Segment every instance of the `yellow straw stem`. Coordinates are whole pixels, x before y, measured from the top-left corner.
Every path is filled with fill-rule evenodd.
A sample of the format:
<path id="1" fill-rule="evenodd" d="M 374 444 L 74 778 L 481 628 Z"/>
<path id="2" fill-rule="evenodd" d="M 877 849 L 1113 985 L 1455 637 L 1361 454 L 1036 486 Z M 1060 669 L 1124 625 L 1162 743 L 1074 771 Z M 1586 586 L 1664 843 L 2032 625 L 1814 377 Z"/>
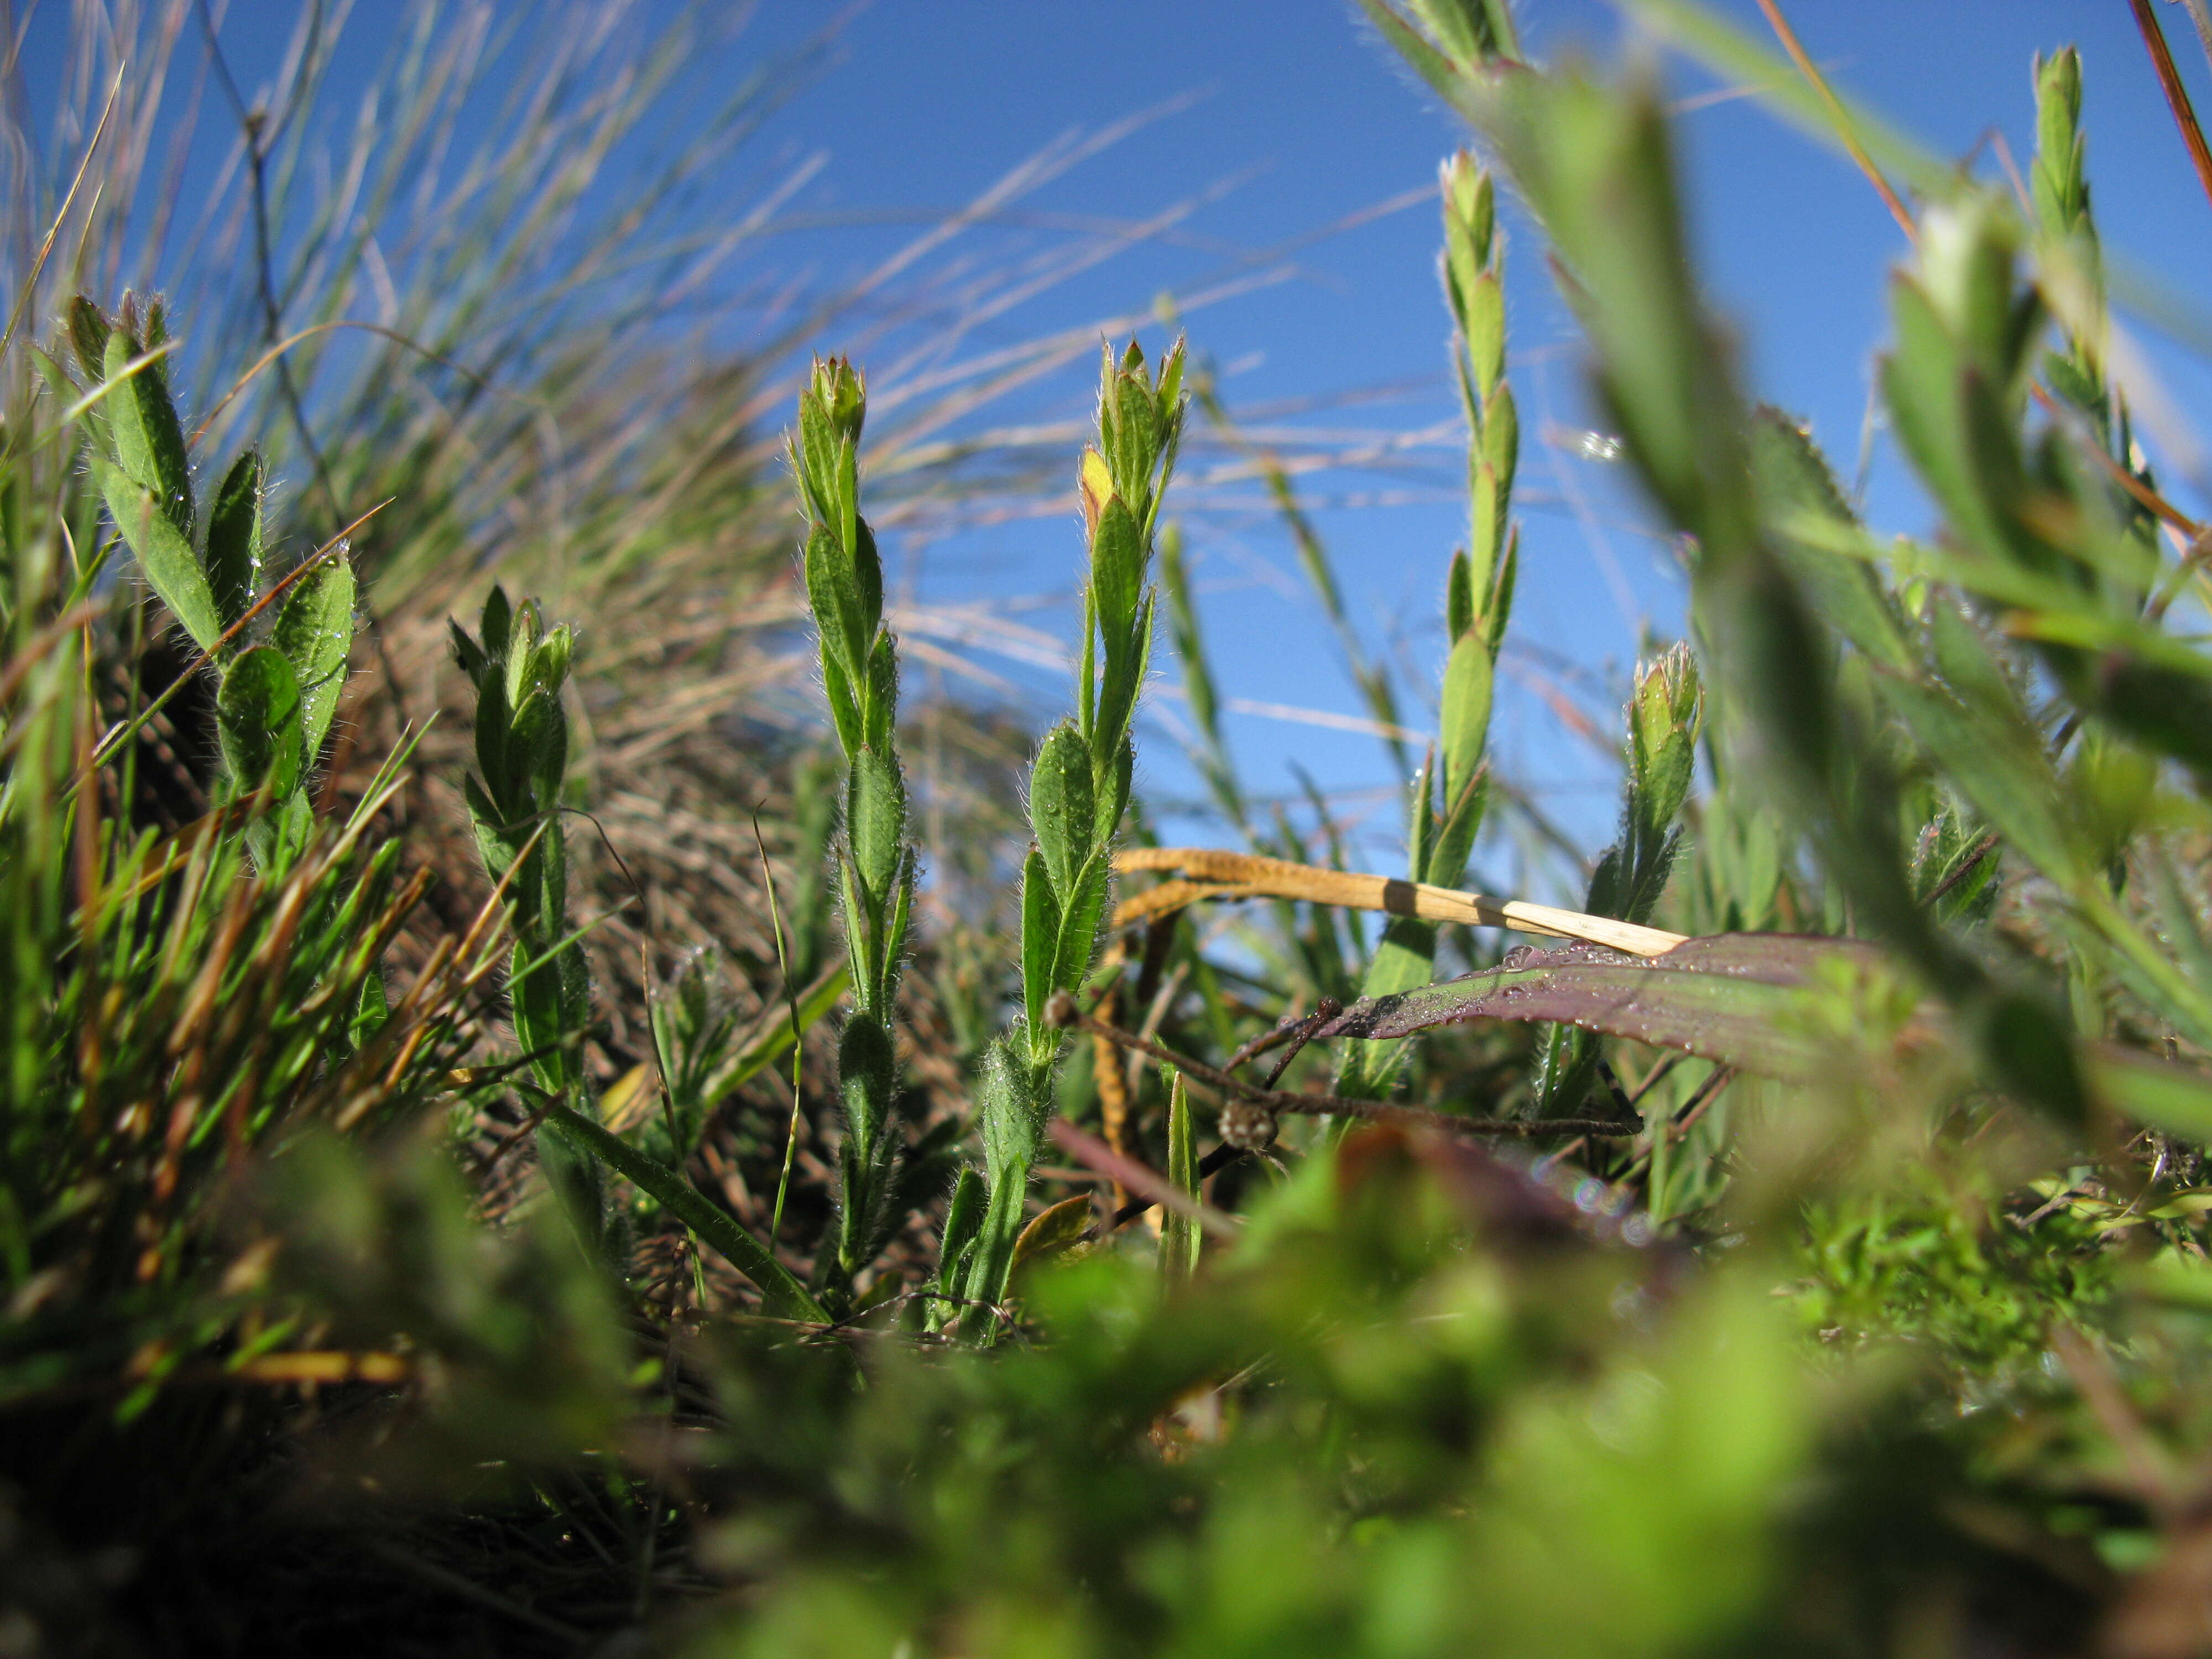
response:
<path id="1" fill-rule="evenodd" d="M 1275 896 L 1585 941 L 1643 957 L 1662 956 L 1685 941 L 1685 936 L 1627 922 L 1517 900 L 1505 900 L 1397 878 L 1339 871 L 1220 849 L 1139 848 L 1116 854 L 1115 866 L 1120 872 L 1182 872 L 1187 879 L 1172 880 L 1122 902 L 1114 915 L 1117 927 L 1208 898 Z"/>

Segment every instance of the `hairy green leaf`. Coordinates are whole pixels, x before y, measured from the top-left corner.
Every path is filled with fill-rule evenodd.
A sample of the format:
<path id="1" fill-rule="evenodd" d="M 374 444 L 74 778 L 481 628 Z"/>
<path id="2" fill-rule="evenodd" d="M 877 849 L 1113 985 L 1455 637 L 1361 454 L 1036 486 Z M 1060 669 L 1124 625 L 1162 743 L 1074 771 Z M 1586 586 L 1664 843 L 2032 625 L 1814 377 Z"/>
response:
<path id="1" fill-rule="evenodd" d="M 73 297 L 68 307 L 66 321 L 71 342 L 82 372 L 88 382 L 96 384 L 106 378 L 106 349 L 112 327 L 94 301 L 81 295 Z"/>
<path id="2" fill-rule="evenodd" d="M 196 520 L 188 457 L 181 426 L 168 390 L 164 362 L 157 360 L 131 369 L 139 355 L 135 343 L 119 330 L 106 337 L 102 377 L 114 386 L 104 403 L 115 447 L 115 462 L 138 489 L 155 499 L 160 511 L 189 547 L 194 533 Z"/>
<path id="3" fill-rule="evenodd" d="M 1486 641 L 1471 632 L 1461 635 L 1451 649 L 1443 679 L 1440 713 L 1443 785 L 1447 803 L 1456 800 L 1473 779 L 1483 758 L 1492 702 L 1493 668 Z"/>
<path id="4" fill-rule="evenodd" d="M 1133 626 L 1145 576 L 1146 553 L 1141 526 L 1118 495 L 1109 499 L 1101 512 L 1091 546 L 1091 577 L 1100 624 L 1112 664 L 1117 646 L 1126 640 Z"/>
<path id="5" fill-rule="evenodd" d="M 939 1290 L 945 1297 L 958 1296 L 962 1267 L 982 1224 L 988 1199 L 985 1180 L 971 1167 L 963 1167 L 959 1172 L 948 1207 L 941 1240 Z"/>
<path id="6" fill-rule="evenodd" d="M 503 746 L 507 799 L 539 814 L 558 807 L 568 751 L 568 723 L 557 694 L 533 687 L 516 711 Z"/>
<path id="7" fill-rule="evenodd" d="M 1476 605 L 1469 558 L 1464 550 L 1455 551 L 1448 569 L 1445 606 L 1447 638 L 1455 642 L 1473 629 L 1476 617 Z"/>
<path id="8" fill-rule="evenodd" d="M 225 629 L 206 575 L 186 534 L 179 531 L 172 519 L 162 512 L 154 494 L 142 488 L 118 465 L 94 458 L 92 465 L 110 515 L 125 543 L 130 546 L 149 584 L 203 651 L 214 652 Z"/>
<path id="9" fill-rule="evenodd" d="M 301 686 L 306 750 L 311 758 L 319 751 L 343 692 L 353 632 L 356 580 L 342 548 L 298 580 L 287 595 L 276 620 L 273 641 L 291 663 Z M 211 514 L 210 532 L 212 544 L 216 520 Z"/>
<path id="10" fill-rule="evenodd" d="M 252 600 L 263 556 L 263 468 L 258 453 L 249 448 L 238 458 L 219 486 L 209 511 L 205 540 L 205 572 L 217 612 L 226 629 L 242 621 Z M 309 677 L 301 672 L 303 687 Z"/>
<path id="11" fill-rule="evenodd" d="M 546 1120 L 667 1209 L 760 1291 L 767 1310 L 779 1317 L 824 1324 L 829 1317 L 816 1299 L 737 1221 L 697 1191 L 682 1175 L 633 1148 L 599 1124 L 567 1106 L 549 1107 Z"/>
<path id="12" fill-rule="evenodd" d="M 803 570 L 810 604 L 819 632 L 825 659 L 832 659 L 848 682 L 864 682 L 869 641 L 862 614 L 862 597 L 855 573 L 832 528 L 817 525 L 805 544 Z"/>
<path id="13" fill-rule="evenodd" d="M 295 674 L 283 653 L 265 645 L 241 653 L 225 672 L 217 698 L 217 726 L 225 764 L 237 792 L 246 795 L 266 787 L 270 801 L 282 804 L 299 786 L 304 765 L 301 695 Z"/>
<path id="14" fill-rule="evenodd" d="M 1042 855 L 1033 848 L 1027 854 L 1023 870 L 1021 958 L 1024 1005 L 1032 1052 L 1055 1051 L 1059 1035 L 1048 1030 L 1044 1020 L 1045 1005 L 1055 986 L 1054 974 L 1056 950 L 1061 930 L 1061 912 Z"/>
<path id="15" fill-rule="evenodd" d="M 1104 917 L 1110 878 L 1110 854 L 1102 848 L 1093 852 L 1075 874 L 1062 915 L 1054 948 L 1052 979 L 1055 988 L 1073 990 L 1079 987 L 1097 951 L 1099 930 Z"/>
<path id="16" fill-rule="evenodd" d="M 879 926 L 904 860 L 907 798 L 895 761 L 868 748 L 852 755 L 848 833 L 866 902 L 877 908 Z"/>
<path id="17" fill-rule="evenodd" d="M 1057 895 L 1065 899 L 1073 893 L 1078 868 L 1091 850 L 1095 817 L 1091 756 L 1072 722 L 1062 721 L 1046 734 L 1032 772 L 1029 812 L 1038 847 Z"/>

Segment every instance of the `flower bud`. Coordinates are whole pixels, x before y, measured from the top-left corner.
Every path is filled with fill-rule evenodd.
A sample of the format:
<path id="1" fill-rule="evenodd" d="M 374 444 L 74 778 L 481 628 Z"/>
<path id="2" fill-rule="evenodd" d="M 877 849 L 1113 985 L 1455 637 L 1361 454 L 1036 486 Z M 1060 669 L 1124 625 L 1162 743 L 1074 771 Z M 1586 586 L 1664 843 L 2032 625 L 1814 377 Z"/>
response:
<path id="1" fill-rule="evenodd" d="M 1635 788 L 1642 802 L 1641 814 L 1648 823 L 1662 828 L 1674 821 L 1686 799 L 1694 765 L 1695 748 L 1702 722 L 1702 689 L 1695 662 L 1685 646 L 1678 644 L 1640 670 L 1630 712 L 1632 756 Z"/>
<path id="2" fill-rule="evenodd" d="M 864 377 L 847 359 L 842 356 L 814 362 L 809 395 L 818 400 L 836 436 L 858 446 L 865 420 L 866 396 Z"/>

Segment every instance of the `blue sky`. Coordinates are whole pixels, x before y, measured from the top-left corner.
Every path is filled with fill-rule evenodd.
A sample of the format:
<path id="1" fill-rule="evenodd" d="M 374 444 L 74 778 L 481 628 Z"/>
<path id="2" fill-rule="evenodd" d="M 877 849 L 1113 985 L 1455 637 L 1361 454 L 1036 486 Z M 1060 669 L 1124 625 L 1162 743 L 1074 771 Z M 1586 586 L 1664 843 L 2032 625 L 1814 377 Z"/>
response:
<path id="1" fill-rule="evenodd" d="M 1405 671 L 1408 724 L 1426 726 L 1425 687 L 1441 654 L 1438 589 L 1462 517 L 1454 495 L 1435 209 L 1428 200 L 1377 216 L 1378 206 L 1425 192 L 1462 133 L 1378 45 L 1346 0 L 766 0 L 729 48 L 700 63 L 694 89 L 708 92 L 842 19 L 835 53 L 746 149 L 728 202 L 701 200 L 702 226 L 745 210 L 768 181 L 819 157 L 783 210 L 793 226 L 754 262 L 830 290 L 1072 131 L 1095 132 L 1149 110 L 1152 118 L 1024 199 L 1021 214 L 974 239 L 975 258 L 1006 264 L 1085 246 L 1101 222 L 1139 222 L 1186 204 L 1174 226 L 975 326 L 963 349 L 981 349 L 1151 306 L 1155 295 L 1269 275 L 1281 278 L 1187 316 L 1193 347 L 1219 366 L 1231 407 L 1261 428 L 1306 425 L 1358 443 L 1430 434 L 1388 466 L 1322 473 L 1308 487 L 1364 637 Z M 1576 836 L 1594 845 L 1610 827 L 1613 782 L 1605 759 L 1552 712 L 1565 698 L 1608 726 L 1641 629 L 1679 626 L 1681 582 L 1614 468 L 1579 457 L 1572 440 L 1585 425 L 1577 346 L 1527 226 L 1509 220 L 1513 371 L 1522 412 L 1523 573 L 1493 744 L 1502 766 Z M 2032 151 L 2031 54 L 2072 40 L 2084 49 L 2091 167 L 2106 246 L 2174 283 L 2212 264 L 2212 210 L 2198 191 L 2124 6 L 2054 0 L 1796 0 L 1789 9 L 1809 49 L 1837 82 L 1944 155 L 1963 156 L 2000 132 L 2021 159 Z M 1807 416 L 1848 480 L 1858 469 L 1871 356 L 1884 338 L 1884 282 L 1903 239 L 1850 165 L 1680 64 L 1669 66 L 1703 276 L 1735 330 L 1758 395 Z M 1350 715 L 1360 704 L 1281 535 L 1246 483 L 1187 497 L 1206 625 L 1224 691 L 1250 702 Z M 1070 513 L 1018 520 L 939 538 L 889 537 L 895 567 L 913 598 L 937 606 L 983 601 L 1063 635 L 1080 543 Z M 1255 793 L 1290 793 L 1300 766 L 1365 818 L 1378 867 L 1397 832 L 1391 769 L 1373 738 L 1247 712 L 1228 724 Z M 1534 51 L 1613 60 L 1638 49 L 1613 8 L 1589 0 L 1526 0 L 1518 11 Z M 270 0 L 233 0 L 223 32 L 242 81 L 264 77 L 299 7 Z M 1924 508 L 1878 435 L 1867 481 L 1876 522 L 1917 529 Z M 1032 386 L 989 418 L 1046 418 L 1080 409 L 1085 371 Z M 398 5 L 363 0 L 337 79 L 369 75 Z M 1042 720 L 1066 696 L 1058 677 L 978 653 Z M 1164 801 L 1194 791 L 1164 726 L 1146 744 L 1145 781 Z M 2180 7 L 2158 7 L 2200 102 L 2212 84 Z M 2154 339 L 2185 409 L 2205 391 L 2197 362 Z M 1717 0 L 1717 9 L 1765 40 L 1753 0 Z M 663 0 L 637 0 L 635 27 L 671 10 Z M 811 343 L 826 351 L 851 346 L 843 325 Z M 551 14 L 501 3 L 515 21 Z"/>

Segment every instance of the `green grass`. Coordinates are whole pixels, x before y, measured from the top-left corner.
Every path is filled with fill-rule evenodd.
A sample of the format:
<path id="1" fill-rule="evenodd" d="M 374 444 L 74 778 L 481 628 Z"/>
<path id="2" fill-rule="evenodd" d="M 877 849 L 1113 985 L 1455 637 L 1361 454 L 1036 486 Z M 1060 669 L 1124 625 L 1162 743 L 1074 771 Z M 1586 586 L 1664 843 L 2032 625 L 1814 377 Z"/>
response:
<path id="1" fill-rule="evenodd" d="M 2203 527 L 2162 492 L 2112 362 L 2071 53 L 2033 66 L 2039 140 L 2025 201 L 1934 163 L 1701 11 L 1651 0 L 1652 27 L 1828 131 L 1894 194 L 1915 234 L 1881 350 L 1885 413 L 1942 520 L 1917 541 L 1866 526 L 1801 427 L 1740 385 L 1687 256 L 1667 118 L 1651 83 L 1526 63 L 1501 0 L 1367 0 L 1374 26 L 1472 128 L 1440 177 L 1444 310 L 1468 425 L 1468 545 L 1437 564 L 1445 637 L 1431 755 L 1406 745 L 1407 876 L 1358 879 L 1328 815 L 1267 814 L 1225 745 L 1178 528 L 1186 426 L 1257 462 L 1381 731 L 1421 695 L 1361 655 L 1340 581 L 1289 479 L 1183 355 L 1107 345 L 1088 436 L 1055 459 L 1083 506 L 1072 713 L 1002 715 L 915 694 L 875 537 L 901 513 L 1040 482 L 1036 453 L 942 447 L 963 408 L 774 341 L 700 368 L 651 328 L 658 198 L 574 234 L 593 166 L 646 119 L 714 13 L 605 46 L 620 96 L 529 101 L 466 169 L 477 214 L 401 214 L 441 123 L 488 71 L 430 9 L 390 72 L 395 115 L 359 186 L 404 257 L 389 335 L 276 342 L 362 311 L 356 223 L 304 191 L 304 144 L 330 48 L 310 23 L 276 119 L 251 126 L 234 232 L 176 249 L 127 234 L 160 90 L 142 68 L 106 92 L 125 41 L 81 30 L 91 192 L 58 167 L 19 205 L 57 235 L 19 267 L 0 450 L 0 921 L 9 966 L 0 1206 L 0 1626 L 23 1651 L 380 1650 L 813 1654 L 2199 1653 L 2212 1029 Z M 1620 836 L 1589 859 L 1578 913 L 1455 897 L 1477 849 L 1535 823 L 1487 750 L 1494 668 L 1510 626 L 1517 447 L 1495 203 L 1512 188 L 1576 305 L 1598 401 L 1692 581 L 1689 635 L 1640 665 L 1623 715 Z M 1164 632 L 1227 852 L 1160 847 L 1135 750 Z M 740 141 L 773 76 L 705 124 L 669 191 Z M 522 87 L 561 62 L 527 31 L 495 43 Z M 172 298 L 123 292 L 142 257 Z"/>

